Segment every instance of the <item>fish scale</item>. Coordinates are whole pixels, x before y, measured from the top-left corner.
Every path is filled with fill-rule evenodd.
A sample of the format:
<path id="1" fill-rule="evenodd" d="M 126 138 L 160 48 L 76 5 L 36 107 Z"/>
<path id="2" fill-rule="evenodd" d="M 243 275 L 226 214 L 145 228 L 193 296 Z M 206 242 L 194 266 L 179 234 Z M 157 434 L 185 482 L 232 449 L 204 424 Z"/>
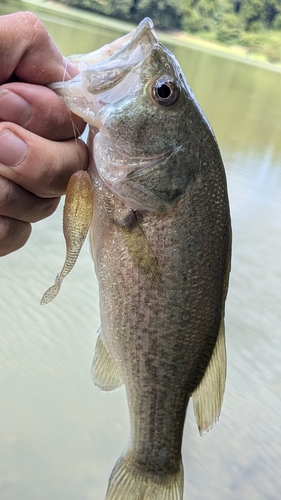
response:
<path id="1" fill-rule="evenodd" d="M 71 81 L 52 84 L 52 88 L 60 95 L 71 110 L 90 124 L 88 143 L 90 154 L 89 174 L 93 189 L 93 213 L 91 227 L 91 246 L 99 287 L 101 322 L 92 369 L 93 380 L 103 390 L 111 391 L 125 384 L 131 425 L 129 444 L 117 462 L 110 477 L 105 500 L 183 500 L 183 469 L 181 455 L 182 437 L 188 400 L 192 397 L 195 416 L 201 435 L 210 429 L 219 416 L 224 392 L 226 368 L 224 313 L 230 266 L 231 228 L 225 172 L 215 136 L 186 81 L 175 57 L 159 42 L 150 19 L 145 19 L 133 33 L 91 55 L 76 57 L 81 73 Z M 80 228 L 73 220 L 74 233 Z"/>
<path id="2" fill-rule="evenodd" d="M 159 261 L 165 294 L 160 293 L 156 286 L 147 287 L 147 283 L 132 263 L 128 255 L 122 259 L 128 265 L 120 270 L 118 282 L 111 289 L 111 277 L 118 265 L 121 242 L 116 239 L 114 232 L 110 233 L 112 240 L 106 239 L 107 250 L 111 248 L 104 257 L 100 257 L 98 248 L 95 260 L 101 263 L 101 270 L 96 269 L 102 283 L 107 283 L 108 287 L 104 292 L 105 302 L 102 306 L 103 315 L 111 320 L 104 337 L 117 360 L 122 360 L 120 371 L 126 367 L 126 387 L 129 407 L 134 409 L 131 417 L 132 435 L 139 436 L 138 443 L 151 443 L 151 433 L 155 434 L 155 421 L 165 421 L 166 432 L 158 431 L 165 443 L 176 429 L 176 435 L 172 440 L 177 450 L 177 456 L 173 457 L 170 448 L 170 461 L 179 462 L 183 424 L 187 400 L 202 377 L 210 358 L 216 339 L 221 317 L 220 307 L 216 307 L 216 301 L 212 300 L 210 306 L 210 293 L 201 290 L 202 285 L 194 275 L 194 263 L 189 268 L 188 263 L 189 257 L 188 252 L 175 248 L 176 239 L 180 239 L 180 246 L 187 247 L 191 226 L 186 227 L 189 236 L 185 237 L 179 215 L 166 214 L 168 228 L 165 225 L 165 216 L 149 215 L 145 222 L 147 240 L 152 241 L 152 246 L 156 255 L 165 256 L 165 248 L 173 248 L 177 260 L 162 258 L 162 266 Z M 203 246 L 200 253 L 205 255 L 205 259 L 201 259 L 193 237 L 192 246 L 192 259 L 196 258 L 200 260 L 200 275 L 210 275 L 210 256 Z M 206 324 L 205 344 L 202 350 L 202 327 L 197 319 L 198 311 L 203 307 L 205 312 L 204 327 Z M 213 336 L 210 335 L 210 322 L 205 319 L 209 309 L 211 315 L 214 308 L 218 311 Z M 138 396 L 135 382 L 139 377 L 145 388 L 151 388 L 147 395 Z M 140 462 L 148 464 L 153 454 L 153 447 L 149 444 L 147 453 Z M 177 207 L 177 211 L 191 204 L 189 192 Z M 149 353 L 154 363 L 160 363 L 156 373 L 146 361 Z M 187 271 L 182 280 L 178 279 L 179 269 L 182 263 Z M 110 212 L 114 210 L 114 205 L 104 211 L 104 217 L 108 218 Z M 157 405 L 157 401 L 162 401 L 164 395 L 168 395 L 167 404 Z M 192 354 L 195 361 L 190 360 L 190 349 L 187 344 L 193 342 Z M 187 352 L 187 360 L 181 359 L 180 368 L 177 363 L 183 356 L 183 349 Z M 196 351 L 197 346 L 204 353 L 199 360 Z M 101 234 L 100 228 L 94 225 L 93 234 Z M 181 310 L 186 302 L 190 304 L 183 315 Z M 101 253 L 104 246 L 101 237 L 98 244 Z M 200 228 L 193 216 L 195 233 Z M 126 297 L 126 302 L 120 303 L 120 297 L 123 293 Z M 159 450 L 157 449 L 155 463 L 159 462 Z M 97 213 L 100 199 L 96 198 L 96 211 Z M 216 300 L 221 306 L 221 292 Z M 168 414 L 172 415 L 170 425 L 167 421 Z M 202 247 L 202 235 L 197 243 Z M 138 448 L 138 444 L 132 443 L 131 448 Z M 201 197 L 205 198 L 205 192 L 200 191 Z M 195 199 L 198 206 L 198 196 L 195 192 Z M 195 299 L 190 299 L 190 293 L 195 295 Z M 168 376 L 174 371 L 174 379 Z M 103 226 L 104 222 L 100 219 L 99 223 Z M 178 232 L 179 222 L 182 228 Z M 122 248 L 122 253 L 126 252 L 126 248 Z M 212 248 L 206 248 L 213 254 Z M 154 412 L 150 411 L 153 404 Z M 211 226 L 209 232 L 214 232 Z M 213 299 L 215 289 L 211 294 Z M 195 338 L 191 335 L 196 332 Z"/>

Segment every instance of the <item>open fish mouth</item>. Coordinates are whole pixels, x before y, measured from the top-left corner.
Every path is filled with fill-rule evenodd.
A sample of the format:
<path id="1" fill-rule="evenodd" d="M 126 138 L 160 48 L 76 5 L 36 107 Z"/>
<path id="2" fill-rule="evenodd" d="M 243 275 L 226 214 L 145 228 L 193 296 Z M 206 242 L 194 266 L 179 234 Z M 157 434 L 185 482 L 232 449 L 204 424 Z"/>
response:
<path id="1" fill-rule="evenodd" d="M 118 198 L 126 203 L 134 210 L 159 211 L 167 210 L 174 201 L 183 192 L 188 181 L 188 173 L 178 172 L 185 153 L 186 136 L 183 132 L 185 126 L 182 120 L 187 101 L 191 101 L 187 94 L 186 83 L 176 59 L 158 40 L 152 21 L 146 17 L 133 32 L 90 54 L 77 56 L 72 59 L 81 72 L 72 80 L 53 83 L 50 87 L 58 94 L 73 113 L 81 117 L 90 125 L 91 133 L 88 138 L 88 144 L 91 155 L 90 171 L 96 171 L 102 181 Z M 161 188 L 159 176 L 166 186 Z"/>
<path id="2" fill-rule="evenodd" d="M 98 128 L 100 125 L 98 114 L 102 107 L 110 102 L 111 104 L 119 98 L 120 88 L 116 88 L 134 68 L 146 58 L 154 44 L 158 45 L 158 39 L 155 33 L 153 23 L 149 18 L 145 18 L 138 26 L 136 30 L 89 54 L 79 56 L 71 56 L 70 61 L 79 69 L 80 73 L 73 80 L 52 83 L 49 87 L 62 97 L 63 100 L 71 111 L 81 117 L 88 123 Z M 136 81 L 133 81 L 132 86 L 136 86 Z M 111 91 L 109 100 L 109 91 Z"/>

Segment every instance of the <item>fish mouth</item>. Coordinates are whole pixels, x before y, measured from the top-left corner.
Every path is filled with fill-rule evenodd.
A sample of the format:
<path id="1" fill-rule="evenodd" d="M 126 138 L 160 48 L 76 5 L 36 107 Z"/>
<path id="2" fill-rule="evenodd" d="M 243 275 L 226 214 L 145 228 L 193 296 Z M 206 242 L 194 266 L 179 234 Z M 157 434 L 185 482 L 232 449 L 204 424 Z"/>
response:
<path id="1" fill-rule="evenodd" d="M 142 110 L 142 100 L 150 99 L 146 84 L 154 74 L 156 52 L 162 65 L 163 47 L 156 36 L 153 23 L 149 18 L 145 18 L 133 32 L 90 54 L 83 56 L 75 56 L 72 60 L 81 73 L 71 80 L 49 85 L 62 99 L 70 110 L 90 125 L 88 144 L 94 160 L 89 168 L 114 195 L 134 210 L 143 210 L 151 212 L 168 210 L 171 202 L 163 199 L 158 179 L 177 153 L 174 148 L 164 142 L 161 148 L 154 147 L 142 149 L 136 141 L 135 128 L 140 127 L 136 118 L 140 115 L 136 110 Z M 131 114 L 135 118 L 127 122 L 127 117 Z M 159 57 L 157 49 L 161 49 Z M 131 136 L 127 133 L 129 127 Z M 145 142 L 145 136 L 140 139 Z"/>
<path id="2" fill-rule="evenodd" d="M 149 18 L 145 18 L 138 26 L 136 30 L 93 52 L 87 55 L 75 56 L 70 57 L 70 61 L 79 69 L 80 73 L 71 80 L 53 83 L 48 86 L 60 96 L 71 111 L 81 117 L 89 124 L 100 129 L 100 124 L 99 111 L 107 104 L 113 102 L 118 99 L 118 89 L 114 89 L 129 73 L 136 66 L 148 55 L 154 45 L 159 43 L 158 39 L 154 30 L 153 22 Z"/>

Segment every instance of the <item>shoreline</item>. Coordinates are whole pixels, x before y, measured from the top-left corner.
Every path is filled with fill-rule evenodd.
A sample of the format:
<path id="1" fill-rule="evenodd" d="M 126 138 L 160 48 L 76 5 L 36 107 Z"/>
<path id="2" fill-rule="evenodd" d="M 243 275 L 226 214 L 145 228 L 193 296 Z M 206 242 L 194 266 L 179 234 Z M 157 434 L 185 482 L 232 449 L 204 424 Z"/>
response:
<path id="1" fill-rule="evenodd" d="M 12 0 L 8 4 L 0 6 L 2 11 L 13 12 L 21 10 L 31 10 L 43 20 L 50 21 L 52 15 L 64 17 L 64 24 L 70 24 L 76 21 L 80 22 L 85 25 L 85 29 L 90 30 L 91 25 L 94 24 L 120 33 L 120 31 L 125 34 L 135 29 L 136 25 L 118 19 L 112 18 L 74 7 L 68 6 L 48 0 Z M 159 38 L 164 44 L 185 46 L 192 49 L 207 52 L 216 56 L 234 60 L 241 63 L 248 64 L 276 72 L 281 73 L 281 64 L 274 64 L 265 60 L 261 54 L 249 54 L 249 52 L 245 47 L 236 45 L 232 46 L 228 46 L 217 42 L 211 41 L 189 33 L 172 31 L 169 32 L 157 30 Z M 19 9 L 12 9 L 18 5 Z M 59 20 L 56 16 L 56 21 L 58 24 Z"/>
<path id="2" fill-rule="evenodd" d="M 164 39 L 175 41 L 181 45 L 185 45 L 191 48 L 204 51 L 220 57 L 233 60 L 254 66 L 280 73 L 281 71 L 281 63 L 274 64 L 267 61 L 263 55 L 258 53 L 252 53 L 250 54 L 246 47 L 237 45 L 225 45 L 221 43 L 205 39 L 199 36 L 183 32 L 167 32 L 167 37 L 165 32 L 160 31 L 159 39 Z"/>

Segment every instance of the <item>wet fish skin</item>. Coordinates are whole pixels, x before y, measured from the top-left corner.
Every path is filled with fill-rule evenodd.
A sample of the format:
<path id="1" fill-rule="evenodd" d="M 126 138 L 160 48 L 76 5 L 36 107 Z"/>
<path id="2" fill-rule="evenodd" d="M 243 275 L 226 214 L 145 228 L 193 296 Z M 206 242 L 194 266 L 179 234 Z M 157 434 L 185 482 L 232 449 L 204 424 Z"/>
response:
<path id="1" fill-rule="evenodd" d="M 181 447 L 183 427 L 188 399 L 201 380 L 211 357 L 221 322 L 223 285 L 226 268 L 226 254 L 228 250 L 228 235 L 226 193 L 216 188 L 216 193 L 219 210 L 202 214 L 200 207 L 208 207 L 208 198 L 213 198 L 212 186 L 205 185 L 205 189 L 198 183 L 192 185 L 186 194 L 168 214 L 150 214 L 145 216 L 140 224 L 157 258 L 162 278 L 162 287 L 155 281 L 148 282 L 147 277 L 140 272 L 130 257 L 127 247 L 116 223 L 115 213 L 119 202 L 101 185 L 96 177 L 94 191 L 98 194 L 95 200 L 94 217 L 91 236 L 94 241 L 96 269 L 100 285 L 100 303 L 102 319 L 102 337 L 112 355 L 121 379 L 125 382 L 131 421 L 131 435 L 129 449 L 126 456 L 127 463 L 157 477 L 181 471 Z M 213 224 L 215 218 L 221 232 L 220 236 Z M 208 224 L 203 226 L 202 216 Z M 194 200 L 196 200 L 196 214 L 194 208 Z"/>
<path id="2" fill-rule="evenodd" d="M 92 126 L 88 143 L 93 156 L 89 171 L 92 179 L 94 198 L 91 244 L 100 293 L 101 326 L 92 369 L 94 380 L 103 390 L 113 390 L 125 383 L 130 415 L 131 431 L 128 447 L 115 466 L 110 477 L 106 500 L 181 500 L 183 496 L 183 471 L 181 457 L 181 443 L 187 405 L 192 395 L 198 425 L 201 433 L 209 429 L 219 416 L 224 389 L 226 367 L 224 333 L 224 309 L 230 266 L 231 229 L 226 182 L 222 160 L 214 135 L 172 54 L 158 40 L 149 20 L 144 20 L 133 35 L 108 58 L 82 71 L 81 76 L 56 88 L 71 110 L 84 117 Z M 171 105 L 155 102 L 155 85 L 164 78 L 176 86 L 176 99 Z"/>

